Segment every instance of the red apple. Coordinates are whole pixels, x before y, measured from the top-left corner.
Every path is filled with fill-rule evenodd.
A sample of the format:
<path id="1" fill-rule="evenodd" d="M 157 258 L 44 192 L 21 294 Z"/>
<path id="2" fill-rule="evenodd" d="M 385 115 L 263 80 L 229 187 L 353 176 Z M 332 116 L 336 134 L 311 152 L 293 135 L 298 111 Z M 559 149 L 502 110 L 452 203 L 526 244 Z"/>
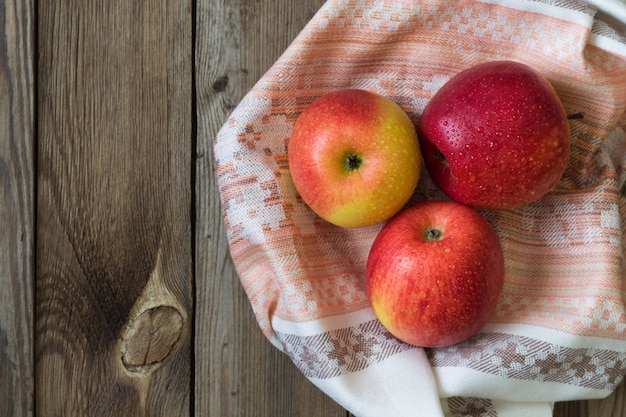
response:
<path id="1" fill-rule="evenodd" d="M 516 207 L 536 201 L 554 188 L 566 169 L 570 153 L 570 138 L 567 116 L 556 92 L 544 76 L 528 65 L 511 61 L 493 61 L 473 66 L 450 79 L 428 102 L 420 118 L 418 129 L 425 165 L 432 179 L 440 189 L 455 200 L 472 206 L 497 209 Z"/>
<path id="2" fill-rule="evenodd" d="M 495 308 L 504 282 L 504 257 L 498 236 L 483 216 L 471 207 L 452 201 L 427 201 L 404 209 L 383 226 L 372 245 L 366 267 L 366 291 L 375 314 L 385 328 L 399 339 L 407 343 L 424 347 L 442 347 L 461 342 L 477 332 L 488 321 Z"/>
<path id="3" fill-rule="evenodd" d="M 367 91 L 355 89 L 346 89 L 324 95 L 309 105 L 297 119 L 288 144 L 288 158 L 291 177 L 298 192 L 311 209 L 328 222 L 347 228 L 364 227 L 383 222 L 395 214 L 406 204 L 416 188 L 420 173 L 421 157 L 415 127 L 408 115 L 395 103 L 386 97 Z"/>

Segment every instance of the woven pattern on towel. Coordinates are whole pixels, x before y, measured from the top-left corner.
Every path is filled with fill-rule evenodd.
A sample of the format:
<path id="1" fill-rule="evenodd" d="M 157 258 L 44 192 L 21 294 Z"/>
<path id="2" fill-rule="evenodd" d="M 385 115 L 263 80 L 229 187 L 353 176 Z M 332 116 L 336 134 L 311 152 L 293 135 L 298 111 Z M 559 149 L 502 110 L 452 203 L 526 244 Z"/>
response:
<path id="1" fill-rule="evenodd" d="M 452 415 L 498 415 L 498 403 L 512 401 L 535 403 L 607 396 L 626 374 L 626 329 L 624 263 L 626 200 L 624 196 L 626 129 L 626 38 L 595 17 L 595 10 L 581 1 L 339 1 L 328 1 L 288 49 L 239 104 L 215 139 L 215 153 L 218 181 L 231 255 L 262 331 L 280 349 L 315 383 L 357 415 L 370 415 L 358 402 L 367 403 L 377 396 L 346 385 L 355 374 L 372 379 L 394 361 L 419 348 L 403 344 L 391 336 L 371 314 L 363 285 L 366 256 L 380 226 L 354 230 L 343 230 L 319 219 L 299 198 L 289 176 L 287 148 L 293 124 L 305 107 L 320 95 L 342 88 L 362 88 L 387 96 L 403 107 L 416 124 L 431 95 L 457 72 L 480 62 L 503 59 L 520 61 L 539 69 L 554 85 L 568 113 L 584 113 L 584 119 L 571 120 L 572 152 L 568 168 L 555 190 L 536 203 L 510 210 L 481 211 L 500 236 L 506 259 L 505 288 L 493 319 L 479 334 L 455 346 L 427 351 L 423 358 L 432 372 L 432 389 L 442 400 L 441 413 Z M 424 171 L 411 203 L 444 197 Z M 415 415 L 403 405 L 388 405 L 400 415 Z M 395 401 L 382 395 L 376 401 Z"/>

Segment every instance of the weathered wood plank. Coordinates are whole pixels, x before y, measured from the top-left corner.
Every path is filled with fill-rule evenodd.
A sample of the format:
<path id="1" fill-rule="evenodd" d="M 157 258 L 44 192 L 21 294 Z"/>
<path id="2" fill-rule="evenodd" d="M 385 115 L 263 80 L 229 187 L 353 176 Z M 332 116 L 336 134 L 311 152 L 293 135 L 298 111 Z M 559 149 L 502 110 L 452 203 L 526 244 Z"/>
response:
<path id="1" fill-rule="evenodd" d="M 34 365 L 33 361 L 34 235 L 35 214 L 34 177 L 35 162 L 34 153 L 34 61 L 34 3 L 28 0 L 7 0 L 0 3 L 0 415 L 18 417 L 33 415 Z"/>
<path id="2" fill-rule="evenodd" d="M 192 13 L 190 1 L 130 2 L 120 0 L 97 2 L 41 0 L 38 9 L 39 64 L 38 69 L 38 182 L 36 288 L 36 409 L 39 416 L 189 416 L 191 407 L 192 262 L 191 213 L 192 82 Z"/>
<path id="3" fill-rule="evenodd" d="M 289 0 L 251 1 L 199 0 L 197 4 L 196 61 L 198 121 L 197 196 L 196 278 L 197 296 L 195 359 L 196 368 L 195 411 L 197 416 L 221 416 L 225 417 L 248 416 L 262 417 L 297 416 L 346 416 L 346 412 L 309 382 L 288 359 L 268 342 L 261 333 L 229 257 L 213 164 L 212 144 L 217 132 L 242 97 L 275 61 L 324 2 L 320 0 L 308 0 L 295 3 Z"/>

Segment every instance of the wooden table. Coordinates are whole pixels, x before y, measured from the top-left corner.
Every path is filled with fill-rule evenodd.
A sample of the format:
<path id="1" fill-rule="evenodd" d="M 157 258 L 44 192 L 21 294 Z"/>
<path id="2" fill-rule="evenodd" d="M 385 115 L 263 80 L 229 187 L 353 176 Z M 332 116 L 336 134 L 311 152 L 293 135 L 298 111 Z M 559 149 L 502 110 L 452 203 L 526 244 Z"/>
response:
<path id="1" fill-rule="evenodd" d="M 190 0 L 150 2 L 119 0 L 96 1 L 8 0 L 0 2 L 0 216 L 0 416 L 192 416 L 314 417 L 349 416 L 347 412 L 317 389 L 262 336 L 230 260 L 216 185 L 212 148 L 215 135 L 237 103 L 286 48 L 322 4 L 323 0 L 288 1 Z M 556 404 L 556 417 L 626 417 L 624 384 L 607 400 Z"/>

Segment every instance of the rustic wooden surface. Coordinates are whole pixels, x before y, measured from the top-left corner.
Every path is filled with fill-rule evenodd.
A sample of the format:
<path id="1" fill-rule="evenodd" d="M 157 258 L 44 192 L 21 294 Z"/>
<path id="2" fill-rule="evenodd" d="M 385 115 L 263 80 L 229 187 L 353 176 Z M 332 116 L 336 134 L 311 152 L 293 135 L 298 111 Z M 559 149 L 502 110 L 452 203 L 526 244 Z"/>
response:
<path id="1" fill-rule="evenodd" d="M 0 416 L 24 417 L 32 415 L 34 386 L 33 337 L 34 274 L 35 180 L 34 164 L 35 154 L 34 51 L 33 22 L 34 10 L 32 1 L 7 0 L 0 3 L 0 412 Z"/>
<path id="2" fill-rule="evenodd" d="M 193 43 L 191 1 L 165 0 L 158 2 L 111 0 L 101 2 L 40 0 L 37 4 L 38 73 L 37 94 L 38 116 L 36 306 L 36 415 L 43 416 L 188 416 L 191 410 L 193 309 L 191 191 Z"/>
<path id="3" fill-rule="evenodd" d="M 230 260 L 216 186 L 212 150 L 213 138 L 232 110 L 322 5 L 324 0 L 195 0 L 149 2 L 116 0 L 106 2 L 9 0 L 0 2 L 0 242 L 0 416 L 255 416 L 349 417 L 347 412 L 317 389 L 262 336 Z M 624 384 L 606 400 L 560 403 L 555 406 L 555 417 L 626 417 L 626 390 Z"/>

